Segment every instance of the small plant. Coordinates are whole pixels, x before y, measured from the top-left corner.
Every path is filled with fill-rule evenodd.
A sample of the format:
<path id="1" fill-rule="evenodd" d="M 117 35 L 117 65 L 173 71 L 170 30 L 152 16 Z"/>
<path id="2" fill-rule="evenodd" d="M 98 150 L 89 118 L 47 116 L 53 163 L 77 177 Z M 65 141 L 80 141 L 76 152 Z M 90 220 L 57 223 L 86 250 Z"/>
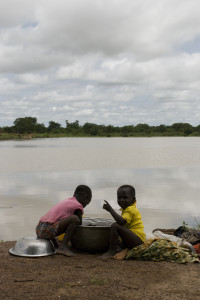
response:
<path id="1" fill-rule="evenodd" d="M 5 240 L 1 240 L 1 243 L 5 242 L 3 241 Z"/>
<path id="2" fill-rule="evenodd" d="M 90 283 L 93 284 L 102 285 L 108 282 L 107 281 L 107 280 L 102 279 L 94 277 L 95 278 L 91 278 Z"/>
<path id="3" fill-rule="evenodd" d="M 182 225 L 183 229 L 186 230 L 188 229 L 188 224 L 184 221 L 183 220 Z"/>

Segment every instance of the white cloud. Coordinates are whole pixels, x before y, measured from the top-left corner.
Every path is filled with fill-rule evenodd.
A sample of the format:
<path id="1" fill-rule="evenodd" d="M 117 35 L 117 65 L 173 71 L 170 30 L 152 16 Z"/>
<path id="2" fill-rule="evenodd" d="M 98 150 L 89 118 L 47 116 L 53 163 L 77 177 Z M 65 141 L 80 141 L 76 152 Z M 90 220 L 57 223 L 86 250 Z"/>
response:
<path id="1" fill-rule="evenodd" d="M 21 74 L 17 77 L 19 81 L 25 84 L 30 85 L 40 85 L 47 84 L 48 82 L 48 75 L 35 74 L 31 73 L 25 73 Z"/>
<path id="2" fill-rule="evenodd" d="M 92 114 L 94 110 L 92 109 L 85 109 L 81 110 L 75 113 L 76 116 L 87 116 Z"/>
<path id="3" fill-rule="evenodd" d="M 199 125 L 199 85 L 200 59 L 199 43 L 200 35 L 200 20 L 199 16 L 200 2 L 196 0 L 165 0 L 161 1 L 153 0 L 144 1 L 120 0 L 71 0 L 67 1 L 61 0 L 56 1 L 38 0 L 33 1 L 19 0 L 8 0 L 0 2 L 0 87 L 1 121 L 0 126 L 11 125 L 15 118 L 30 115 L 37 117 L 40 122 L 47 123 L 52 119 L 65 125 L 65 120 L 73 121 L 79 117 L 80 122 L 91 122 L 120 125 L 141 123 L 158 124 L 162 123 L 169 124 L 176 122 L 189 122 L 194 125 Z"/>

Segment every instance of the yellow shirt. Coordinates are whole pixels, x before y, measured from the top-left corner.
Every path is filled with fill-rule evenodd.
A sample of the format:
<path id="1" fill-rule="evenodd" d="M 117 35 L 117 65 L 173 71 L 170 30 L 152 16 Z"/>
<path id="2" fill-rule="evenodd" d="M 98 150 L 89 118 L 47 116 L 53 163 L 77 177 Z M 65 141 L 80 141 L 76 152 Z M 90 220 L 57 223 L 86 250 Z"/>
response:
<path id="1" fill-rule="evenodd" d="M 132 231 L 134 233 L 144 242 L 146 239 L 143 222 L 142 223 L 141 215 L 139 211 L 136 206 L 136 201 L 135 203 L 129 206 L 123 210 L 122 208 L 122 214 L 121 216 L 126 220 L 126 224 L 123 226 L 125 227 Z"/>

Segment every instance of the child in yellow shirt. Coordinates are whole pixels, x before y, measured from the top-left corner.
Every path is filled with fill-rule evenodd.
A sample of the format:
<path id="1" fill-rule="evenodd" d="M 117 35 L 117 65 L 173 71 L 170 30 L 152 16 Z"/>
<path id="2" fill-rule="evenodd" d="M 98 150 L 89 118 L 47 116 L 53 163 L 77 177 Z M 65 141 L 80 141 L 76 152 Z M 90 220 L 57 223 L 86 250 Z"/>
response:
<path id="1" fill-rule="evenodd" d="M 119 187 L 117 191 L 117 201 L 120 207 L 122 212 L 121 216 L 118 214 L 116 212 L 106 200 L 104 206 L 103 204 L 103 209 L 107 210 L 112 216 L 116 222 L 111 225 L 110 232 L 110 239 L 109 250 L 104 254 L 103 254 L 102 258 L 113 258 L 121 260 L 125 257 L 129 249 L 138 246 L 144 242 L 146 238 L 144 231 L 144 227 L 139 210 L 137 209 L 136 204 L 135 190 L 133 186 L 129 185 L 124 185 Z M 119 236 L 120 237 L 125 248 L 122 252 L 116 254 L 116 248 L 118 241 Z"/>

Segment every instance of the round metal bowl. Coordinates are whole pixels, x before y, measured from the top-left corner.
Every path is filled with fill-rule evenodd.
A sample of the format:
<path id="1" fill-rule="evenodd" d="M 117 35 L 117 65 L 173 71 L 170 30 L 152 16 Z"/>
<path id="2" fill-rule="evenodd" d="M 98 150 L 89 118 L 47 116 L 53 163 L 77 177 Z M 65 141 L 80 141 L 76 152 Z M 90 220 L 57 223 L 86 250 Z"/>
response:
<path id="1" fill-rule="evenodd" d="M 115 221 L 109 219 L 95 218 L 83 218 L 83 224 L 78 226 L 72 239 L 71 238 L 72 246 L 73 248 L 84 251 L 96 253 L 94 252 L 103 252 L 107 250 L 109 246 L 109 236 L 110 228 L 111 224 Z"/>
<path id="2" fill-rule="evenodd" d="M 10 254 L 17 255 L 15 256 L 32 257 L 36 257 L 47 256 L 52 255 L 56 253 L 56 251 L 53 244 L 50 240 L 42 239 L 40 239 L 35 236 L 27 236 L 29 237 L 25 237 L 19 240 L 15 243 L 14 247 L 9 250 Z"/>

